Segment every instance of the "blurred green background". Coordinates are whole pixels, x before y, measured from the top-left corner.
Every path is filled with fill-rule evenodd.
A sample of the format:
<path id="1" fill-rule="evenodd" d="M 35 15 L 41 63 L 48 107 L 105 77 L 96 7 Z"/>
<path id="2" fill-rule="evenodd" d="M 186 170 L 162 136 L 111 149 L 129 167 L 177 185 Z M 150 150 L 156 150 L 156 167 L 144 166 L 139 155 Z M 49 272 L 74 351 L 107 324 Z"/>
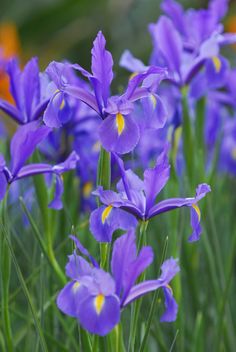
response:
<path id="1" fill-rule="evenodd" d="M 151 48 L 151 41 L 147 27 L 148 23 L 156 21 L 160 13 L 160 0 L 20 0 L 0 0 L 1 7 L 0 22 L 10 22 L 15 23 L 19 34 L 21 49 L 21 56 L 23 62 L 35 55 L 39 57 L 42 69 L 52 60 L 60 60 L 66 58 L 74 62 L 78 62 L 87 68 L 90 66 L 90 50 L 92 45 L 92 41 L 100 28 L 104 33 L 108 42 L 108 46 L 114 56 L 114 60 L 117 66 L 119 58 L 124 49 L 128 48 L 137 56 L 147 61 Z M 207 6 L 207 0 L 181 0 L 180 2 L 186 7 L 202 7 Z M 234 6 L 235 0 L 230 2 Z"/>

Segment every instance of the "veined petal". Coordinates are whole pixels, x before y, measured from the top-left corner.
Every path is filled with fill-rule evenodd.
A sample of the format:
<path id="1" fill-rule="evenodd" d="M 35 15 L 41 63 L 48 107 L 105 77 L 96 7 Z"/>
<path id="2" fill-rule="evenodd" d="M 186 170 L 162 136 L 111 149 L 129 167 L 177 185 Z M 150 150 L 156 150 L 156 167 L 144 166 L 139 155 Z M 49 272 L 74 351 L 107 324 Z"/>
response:
<path id="1" fill-rule="evenodd" d="M 103 206 L 93 211 L 90 217 L 90 230 L 92 234 L 93 234 L 97 241 L 102 242 L 111 242 L 112 238 L 112 234 L 113 234 L 115 230 L 120 229 L 126 230 L 130 228 L 135 228 L 137 224 L 136 218 L 132 215 L 120 209 L 114 208 L 113 207 L 109 208 Z M 108 212 L 105 213 L 106 217 L 104 219 L 104 212 L 108 209 Z"/>
<path id="2" fill-rule="evenodd" d="M 101 96 L 103 101 L 102 105 L 106 106 L 109 95 L 110 85 L 113 78 L 113 73 L 112 69 L 113 65 L 113 61 L 111 53 L 105 49 L 106 41 L 101 31 L 99 31 L 95 40 L 94 40 L 92 52 L 92 69 L 93 77 L 97 79 L 101 84 L 95 88 L 101 91 L 95 96 Z"/>
<path id="3" fill-rule="evenodd" d="M 115 326 L 119 322 L 120 318 L 120 303 L 118 298 L 116 295 L 104 296 L 100 294 L 96 296 L 88 296 L 80 302 L 78 303 L 77 312 L 77 316 L 83 328 L 87 330 L 91 333 L 96 334 L 103 336 L 109 333 Z"/>
<path id="4" fill-rule="evenodd" d="M 79 289 L 83 295 L 84 294 L 85 294 L 87 290 L 81 286 L 79 282 L 77 281 L 72 281 L 67 284 L 59 293 L 57 297 L 57 305 L 60 310 L 64 313 L 68 315 L 73 317 L 77 317 L 77 300 L 76 296 L 78 292 Z"/>
<path id="5" fill-rule="evenodd" d="M 136 124 L 130 116 L 122 116 L 122 118 L 117 121 L 113 116 L 108 116 L 102 123 L 99 130 L 99 134 L 101 142 L 104 148 L 109 151 L 115 152 L 119 154 L 124 154 L 128 153 L 134 149 L 137 144 L 139 140 L 140 134 L 138 125 Z"/>

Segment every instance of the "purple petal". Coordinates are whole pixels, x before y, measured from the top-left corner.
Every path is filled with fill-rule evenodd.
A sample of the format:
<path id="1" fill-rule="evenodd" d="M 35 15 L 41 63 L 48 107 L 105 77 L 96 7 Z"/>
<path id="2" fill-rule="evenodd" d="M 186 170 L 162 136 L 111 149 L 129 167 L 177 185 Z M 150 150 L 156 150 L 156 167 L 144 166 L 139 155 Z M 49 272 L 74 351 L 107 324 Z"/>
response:
<path id="1" fill-rule="evenodd" d="M 0 99 L 0 109 L 13 118 L 18 123 L 23 123 L 22 119 L 21 121 L 21 116 L 18 110 L 12 105 L 7 102 L 4 101 Z"/>
<path id="2" fill-rule="evenodd" d="M 87 290 L 80 286 L 79 282 L 75 281 L 71 281 L 73 282 L 68 283 L 60 292 L 57 297 L 57 305 L 60 310 L 64 313 L 68 315 L 73 317 L 77 317 L 77 310 L 76 293 L 79 289 L 84 294 Z"/>
<path id="3" fill-rule="evenodd" d="M 79 158 L 78 154 L 74 151 L 71 152 L 71 153 L 65 161 L 61 163 L 54 166 L 52 167 L 53 171 L 59 174 L 63 173 L 67 171 L 75 169 Z"/>
<path id="4" fill-rule="evenodd" d="M 122 131 L 119 131 L 119 126 L 117 122 L 117 117 L 112 116 L 108 116 L 102 123 L 99 130 L 99 134 L 101 142 L 104 148 L 109 151 L 115 152 L 119 154 L 125 154 L 130 152 L 134 149 L 138 142 L 140 137 L 139 127 L 133 120 L 130 116 L 125 116 L 121 115 L 122 121 Z"/>
<path id="5" fill-rule="evenodd" d="M 96 334 L 103 336 L 109 333 L 115 326 L 119 322 L 120 318 L 120 303 L 118 297 L 114 295 L 109 296 L 103 296 L 100 298 L 96 296 L 92 296 L 82 297 L 82 300 L 78 302 L 77 312 L 77 316 L 83 328 L 87 330 L 91 333 Z M 80 294 L 77 298 L 78 300 L 81 296 Z"/>
<path id="6" fill-rule="evenodd" d="M 136 250 L 136 239 L 134 230 L 129 230 L 126 234 L 117 239 L 114 244 L 111 264 L 112 272 L 116 282 L 116 292 L 119 296 L 122 290 L 123 296 L 122 300 L 125 300 L 131 288 L 138 277 L 151 263 L 153 259 L 153 252 L 151 247 L 143 247 L 137 257 Z"/>
<path id="7" fill-rule="evenodd" d="M 159 49 L 165 58 L 168 65 L 170 69 L 180 74 L 180 70 L 181 66 L 183 46 L 182 41 L 180 35 L 175 28 L 171 20 L 164 16 L 161 16 L 156 24 L 151 24 L 149 28 L 153 38 L 155 44 Z"/>
<path id="8" fill-rule="evenodd" d="M 34 151 L 36 147 L 42 140 L 46 138 L 51 131 L 51 129 L 45 126 L 39 126 L 39 122 L 35 121 L 27 124 L 23 126 L 19 127 L 12 139 L 10 148 L 11 150 L 12 161 L 11 162 L 11 170 L 13 175 L 16 175 L 19 170 Z"/>
<path id="9" fill-rule="evenodd" d="M 119 65 L 124 68 L 125 68 L 131 72 L 142 72 L 147 70 L 148 68 L 148 67 L 144 65 L 142 61 L 134 57 L 129 50 L 125 50 L 122 55 L 120 59 Z"/>
<path id="10" fill-rule="evenodd" d="M 40 87 L 39 74 L 38 59 L 36 58 L 32 58 L 26 65 L 23 72 L 23 80 L 24 98 L 26 114 L 28 119 L 26 120 L 30 121 L 32 117 L 33 109 L 39 102 L 40 98 Z"/>
<path id="11" fill-rule="evenodd" d="M 102 96 L 104 105 L 106 106 L 109 95 L 110 85 L 113 78 L 113 73 L 112 69 L 113 65 L 113 61 L 111 53 L 105 49 L 106 41 L 101 31 L 99 31 L 95 40 L 94 40 L 92 52 L 92 70 L 93 76 L 100 82 L 100 86 L 98 89 L 102 91 L 98 94 Z"/>
<path id="12" fill-rule="evenodd" d="M 178 309 L 178 306 L 173 296 L 172 290 L 170 288 L 166 287 L 163 288 L 165 299 L 165 311 L 161 317 L 160 320 L 162 322 L 171 322 L 176 320 L 177 313 Z"/>
<path id="13" fill-rule="evenodd" d="M 64 98 L 64 93 L 63 93 L 59 91 L 53 95 L 46 108 L 44 112 L 43 119 L 44 123 L 49 127 L 54 128 L 58 128 L 62 126 L 62 121 L 60 117 L 60 114 L 64 108 L 65 103 Z"/>
<path id="14" fill-rule="evenodd" d="M 189 242 L 199 241 L 200 237 L 202 230 L 200 223 L 200 210 L 197 205 L 193 205 L 191 208 L 191 224 L 193 231 L 191 235 L 188 239 Z"/>
<path id="15" fill-rule="evenodd" d="M 90 260 L 94 267 L 99 268 L 99 266 L 96 260 L 92 257 L 88 251 L 81 243 L 76 236 L 72 235 L 70 235 L 69 238 L 73 240 L 77 248 L 80 252 L 82 254 L 87 257 L 88 257 L 89 261 Z"/>
<path id="16" fill-rule="evenodd" d="M 179 264 L 178 263 L 178 259 L 175 259 L 171 257 L 170 259 L 165 260 L 161 267 L 161 275 L 158 279 L 159 282 L 165 285 L 167 285 L 174 277 L 180 270 Z"/>
<path id="17" fill-rule="evenodd" d="M 102 242 L 111 242 L 113 233 L 118 229 L 127 230 L 131 228 L 135 228 L 137 224 L 137 221 L 133 215 L 129 214 L 124 211 L 120 209 L 103 206 L 93 211 L 90 217 L 90 230 L 93 235 L 97 241 Z"/>
<path id="18" fill-rule="evenodd" d="M 170 170 L 170 166 L 168 161 L 167 150 L 168 152 L 167 146 L 164 151 L 162 153 L 158 158 L 155 167 L 151 169 L 146 169 L 144 173 L 144 180 L 146 199 L 147 199 L 146 212 L 150 211 L 149 210 L 153 205 L 156 197 L 166 184 L 169 178 Z"/>
<path id="19" fill-rule="evenodd" d="M 162 213 L 178 208 L 185 206 L 190 206 L 195 203 L 195 198 L 171 198 L 162 201 L 153 206 L 149 211 L 147 215 L 147 218 L 151 218 L 161 213 Z"/>
<path id="20" fill-rule="evenodd" d="M 10 90 L 12 97 L 13 97 L 17 107 L 21 112 L 23 108 L 22 103 L 23 98 L 21 88 L 22 87 L 21 80 L 21 72 L 18 63 L 17 59 L 14 58 L 9 61 L 7 69 L 7 72 L 9 76 L 10 82 Z"/>
<path id="21" fill-rule="evenodd" d="M 61 199 L 64 189 L 63 181 L 61 175 L 56 175 L 56 182 L 55 187 L 54 196 L 53 200 L 49 203 L 48 207 L 57 210 L 59 210 L 63 208 L 63 204 Z"/>
<path id="22" fill-rule="evenodd" d="M 8 184 L 7 181 L 5 174 L 0 169 L 0 202 L 3 199 L 6 193 Z"/>
<path id="23" fill-rule="evenodd" d="M 165 14 L 169 16 L 175 25 L 178 31 L 183 35 L 186 33 L 184 11 L 182 5 L 177 2 L 173 0 L 164 0 L 161 4 L 161 8 L 165 13 Z"/>

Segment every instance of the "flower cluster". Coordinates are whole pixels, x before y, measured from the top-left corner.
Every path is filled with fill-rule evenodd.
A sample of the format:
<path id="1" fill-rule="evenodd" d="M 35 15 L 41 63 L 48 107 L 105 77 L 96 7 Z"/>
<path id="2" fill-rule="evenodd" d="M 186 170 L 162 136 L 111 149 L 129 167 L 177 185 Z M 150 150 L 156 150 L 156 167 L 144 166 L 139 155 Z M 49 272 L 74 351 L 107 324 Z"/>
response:
<path id="1" fill-rule="evenodd" d="M 57 298 L 57 305 L 62 312 L 77 319 L 83 328 L 94 334 L 106 335 L 119 323 L 121 312 L 126 306 L 146 293 L 163 288 L 166 308 L 161 321 L 173 321 L 177 316 L 177 306 L 169 283 L 179 271 L 178 261 L 172 258 L 164 260 L 159 278 L 139 282 L 140 276 L 152 262 L 154 256 L 152 247 L 146 246 L 136 249 L 136 230 L 139 225 L 147 222 L 160 214 L 184 207 L 189 208 L 192 232 L 188 240 L 192 242 L 199 240 L 202 229 L 200 224 L 201 214 L 198 203 L 211 189 L 207 183 L 213 168 L 236 173 L 236 141 L 235 136 L 236 116 L 231 116 L 233 107 L 235 112 L 235 71 L 221 52 L 222 47 L 236 42 L 236 35 L 225 33 L 221 21 L 227 10 L 227 0 L 211 0 L 208 9 L 185 11 L 179 3 L 173 0 L 163 0 L 162 5 L 163 14 L 155 24 L 150 24 L 149 29 L 153 43 L 153 50 L 147 65 L 126 50 L 121 57 L 119 65 L 132 73 L 122 93 L 112 95 L 111 86 L 114 76 L 112 54 L 107 50 L 105 36 L 99 31 L 93 43 L 90 73 L 79 65 L 68 62 L 51 62 L 44 72 L 40 72 L 37 59 L 33 58 L 21 69 L 16 58 L 4 62 L 4 71 L 9 75 L 11 101 L 0 99 L 0 110 L 17 124 L 17 129 L 11 140 L 9 156 L 0 154 L 0 201 L 4 198 L 10 185 L 21 179 L 38 174 L 52 175 L 46 180 L 48 185 L 54 184 L 55 196 L 48 206 L 58 210 L 62 208 L 63 173 L 75 169 L 80 182 L 81 212 L 90 214 L 89 224 L 90 230 L 97 242 L 107 242 L 112 253 L 110 266 L 111 274 L 92 257 L 75 236 L 71 236 L 77 248 L 69 258 L 66 268 L 66 274 L 71 280 L 60 292 Z M 199 168 L 203 169 L 201 184 L 196 183 L 193 187 L 197 186 L 195 196 L 162 199 L 160 194 L 169 180 L 171 170 L 186 194 L 195 178 L 185 188 L 186 169 L 197 175 Z M 112 182 L 116 190 L 110 186 L 106 187 L 96 176 L 97 166 L 102 178 L 106 177 L 102 156 L 108 156 Z M 199 105 L 204 100 L 204 118 L 200 122 Z M 44 162 L 34 162 L 36 148 Z M 119 229 L 126 232 L 114 240 L 114 232 Z M 196 150 L 195 146 L 200 146 L 203 157 Z M 100 202 L 97 208 L 93 195 Z M 143 169 L 143 179 L 139 176 Z"/>

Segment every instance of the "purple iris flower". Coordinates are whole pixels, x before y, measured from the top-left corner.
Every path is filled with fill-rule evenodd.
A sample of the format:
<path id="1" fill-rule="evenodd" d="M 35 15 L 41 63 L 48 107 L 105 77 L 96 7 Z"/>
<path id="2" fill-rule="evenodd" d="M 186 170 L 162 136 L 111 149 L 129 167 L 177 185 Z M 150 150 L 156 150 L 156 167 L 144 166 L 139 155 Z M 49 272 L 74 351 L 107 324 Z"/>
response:
<path id="1" fill-rule="evenodd" d="M 190 83 L 195 76 L 206 66 L 205 73 L 207 76 L 207 82 L 210 83 L 209 90 L 215 82 L 220 82 L 222 77 L 226 75 L 228 66 L 225 58 L 220 55 L 220 50 L 223 45 L 227 45 L 236 41 L 236 34 L 223 34 L 223 27 L 219 22 L 226 12 L 228 3 L 228 0 L 215 0 L 211 1 L 208 9 L 204 10 L 191 10 L 184 11 L 181 5 L 173 0 L 163 0 L 162 7 L 166 15 L 161 16 L 158 20 L 156 24 L 150 24 L 149 29 L 153 42 L 154 47 L 150 62 L 153 65 L 164 66 L 168 68 L 168 75 L 167 79 L 174 84 L 180 87 Z M 148 69 L 141 61 L 133 57 L 130 53 L 126 51 L 121 58 L 121 65 L 131 71 L 141 72 Z"/>
<path id="2" fill-rule="evenodd" d="M 109 209 L 116 208 L 122 209 L 139 219 L 145 221 L 159 214 L 178 208 L 185 206 L 190 207 L 191 211 L 191 224 L 193 231 L 189 239 L 190 242 L 198 240 L 200 236 L 201 232 L 200 220 L 201 216 L 200 210 L 197 204 L 199 200 L 203 198 L 211 189 L 207 184 L 201 184 L 197 187 L 195 197 L 187 198 L 172 198 L 161 201 L 155 205 L 155 200 L 157 196 L 164 187 L 169 179 L 170 167 L 167 155 L 167 147 L 158 158 L 154 168 L 145 169 L 143 181 L 130 169 L 125 171 L 123 162 L 120 158 L 116 157 L 117 161 L 119 165 L 122 177 L 117 186 L 118 193 L 111 190 L 104 190 L 100 186 L 94 193 L 106 207 L 103 211 L 97 212 L 98 217 L 100 214 L 101 223 L 105 213 L 109 219 Z M 106 233 L 105 231 L 102 241 L 107 241 Z M 91 222 L 95 221 L 92 216 Z M 95 231 L 94 226 L 90 228 Z M 102 230 L 99 235 L 102 236 Z"/>
<path id="3" fill-rule="evenodd" d="M 102 32 L 99 32 L 93 44 L 92 57 L 91 73 L 85 70 L 77 64 L 69 66 L 79 71 L 90 81 L 93 91 L 84 89 L 70 82 L 60 80 L 60 73 L 54 78 L 54 82 L 60 81 L 60 88 L 58 84 L 58 89 L 62 92 L 78 99 L 84 102 L 100 116 L 102 120 L 99 130 L 99 137 L 104 148 L 110 151 L 114 151 L 120 154 L 124 154 L 130 152 L 137 145 L 140 135 L 138 126 L 132 115 L 134 108 L 134 102 L 142 98 L 150 96 L 155 100 L 156 98 L 153 94 L 151 88 L 155 83 L 158 84 L 166 75 L 166 69 L 164 68 L 150 66 L 146 71 L 139 73 L 129 81 L 127 88 L 122 96 L 110 96 L 110 86 L 113 79 L 113 61 L 111 53 L 105 49 L 106 42 Z M 53 63 L 54 67 L 63 64 Z"/>
<path id="4" fill-rule="evenodd" d="M 25 124 L 38 119 L 42 114 L 50 100 L 46 97 L 41 96 L 41 86 L 38 62 L 37 58 L 33 58 L 27 63 L 21 72 L 17 59 L 13 58 L 8 63 L 6 70 L 9 76 L 10 84 L 10 91 L 16 105 L 11 104 L 4 100 L 0 99 L 0 109 L 2 110 L 15 120 L 19 124 Z"/>
<path id="5" fill-rule="evenodd" d="M 77 100 L 73 98 L 63 91 L 63 87 L 69 82 L 71 84 L 80 86 L 82 90 L 85 84 L 74 74 L 74 72 L 69 63 L 67 64 L 61 63 L 51 62 L 46 69 L 45 72 L 51 81 L 47 85 L 45 88 L 47 94 L 50 98 L 49 102 L 44 112 L 43 116 L 43 120 L 46 125 L 53 128 L 58 128 L 67 123 L 76 113 L 77 108 L 78 104 Z"/>
<path id="6" fill-rule="evenodd" d="M 63 192 L 63 182 L 61 176 L 62 173 L 75 168 L 78 160 L 78 155 L 73 151 L 64 162 L 53 166 L 45 163 L 41 163 L 24 165 L 27 160 L 32 154 L 37 146 L 43 139 L 47 137 L 51 130 L 48 126 L 40 126 L 39 121 L 34 121 L 23 126 L 20 126 L 12 139 L 10 148 L 11 156 L 11 164 L 9 169 L 2 155 L 0 155 L 0 201 L 4 198 L 8 185 L 20 179 L 38 174 L 53 174 L 56 176 L 55 195 L 49 206 L 55 209 L 61 209 L 62 207 L 61 196 Z"/>
<path id="7" fill-rule="evenodd" d="M 162 272 L 160 277 L 155 280 L 148 280 L 135 285 L 136 280 L 140 275 L 153 261 L 153 252 L 151 247 L 142 247 L 137 255 L 136 240 L 134 230 L 130 230 L 114 242 L 111 263 L 111 274 L 100 268 L 96 262 L 82 246 L 74 236 L 69 236 L 74 240 L 78 250 L 85 256 L 90 258 L 91 264 L 81 256 L 76 254 L 76 250 L 70 257 L 66 267 L 66 274 L 71 280 L 60 292 L 57 298 L 57 305 L 61 311 L 70 316 L 77 318 L 82 327 L 92 333 L 97 334 L 102 336 L 107 334 L 119 323 L 121 311 L 124 307 L 141 296 L 162 287 L 164 292 L 166 309 L 160 320 L 170 322 L 176 319 L 178 305 L 174 299 L 172 290 L 168 284 L 180 270 L 176 259 L 170 258 L 163 263 L 161 268 Z"/>

